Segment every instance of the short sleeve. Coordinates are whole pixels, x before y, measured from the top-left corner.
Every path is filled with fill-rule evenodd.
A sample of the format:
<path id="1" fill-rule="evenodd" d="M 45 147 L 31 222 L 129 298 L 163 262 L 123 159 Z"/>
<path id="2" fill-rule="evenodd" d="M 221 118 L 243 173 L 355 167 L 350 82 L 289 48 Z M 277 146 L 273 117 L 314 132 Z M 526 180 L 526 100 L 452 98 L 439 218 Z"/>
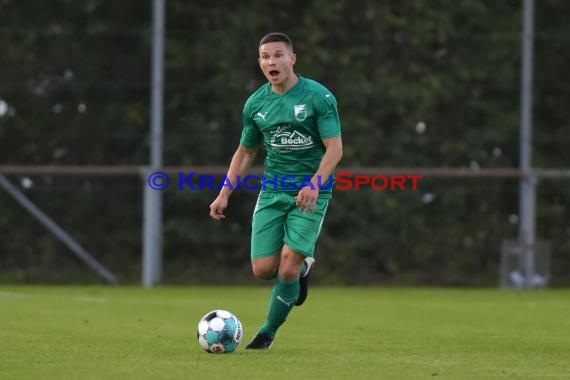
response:
<path id="1" fill-rule="evenodd" d="M 241 136 L 239 144 L 247 148 L 255 148 L 259 146 L 263 140 L 263 136 L 261 132 L 253 120 L 252 116 L 248 110 L 249 108 L 247 102 L 245 106 L 244 106 L 242 119 L 243 127 Z"/>
<path id="2" fill-rule="evenodd" d="M 321 138 L 329 138 L 341 136 L 341 132 L 340 121 L 335 97 L 330 92 L 325 94 L 318 94 L 314 103 L 314 106 L 317 112 L 317 124 L 319 132 Z"/>

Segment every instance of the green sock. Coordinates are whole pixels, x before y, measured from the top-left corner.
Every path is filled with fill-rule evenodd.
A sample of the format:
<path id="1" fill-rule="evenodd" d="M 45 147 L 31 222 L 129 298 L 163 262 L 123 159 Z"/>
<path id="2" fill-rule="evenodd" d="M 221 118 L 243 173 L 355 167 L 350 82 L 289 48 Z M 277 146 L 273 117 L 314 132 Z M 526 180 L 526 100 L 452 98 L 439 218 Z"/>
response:
<path id="1" fill-rule="evenodd" d="M 299 295 L 299 280 L 297 279 L 287 282 L 278 277 L 271 293 L 269 309 L 266 321 L 259 331 L 265 333 L 266 333 L 273 339 L 274 339 L 278 329 L 285 321 L 287 317 L 294 305 Z"/>

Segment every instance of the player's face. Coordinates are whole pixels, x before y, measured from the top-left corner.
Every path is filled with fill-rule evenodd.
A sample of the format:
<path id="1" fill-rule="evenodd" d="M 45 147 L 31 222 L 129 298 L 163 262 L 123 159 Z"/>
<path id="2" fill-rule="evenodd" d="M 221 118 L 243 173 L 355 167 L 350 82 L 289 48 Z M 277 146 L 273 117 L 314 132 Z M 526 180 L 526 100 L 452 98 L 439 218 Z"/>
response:
<path id="1" fill-rule="evenodd" d="M 296 59 L 295 54 L 291 52 L 283 42 L 270 42 L 260 46 L 259 52 L 260 56 L 258 60 L 262 72 L 272 85 L 277 86 L 284 85 L 294 76 L 293 69 Z"/>

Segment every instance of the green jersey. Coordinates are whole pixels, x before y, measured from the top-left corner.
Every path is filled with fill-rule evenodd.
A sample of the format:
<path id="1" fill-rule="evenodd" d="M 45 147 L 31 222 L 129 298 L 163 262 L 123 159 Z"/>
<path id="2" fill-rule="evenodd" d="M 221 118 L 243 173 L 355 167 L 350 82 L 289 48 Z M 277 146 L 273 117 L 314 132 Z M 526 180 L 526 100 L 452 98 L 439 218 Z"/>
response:
<path id="1" fill-rule="evenodd" d="M 270 83 L 265 84 L 250 96 L 245 104 L 243 112 L 243 128 L 240 144 L 247 148 L 257 148 L 263 141 L 267 154 L 265 160 L 265 170 L 261 186 L 263 190 L 296 193 L 308 183 L 310 179 L 317 171 L 325 151 L 323 139 L 341 136 L 341 132 L 336 100 L 329 90 L 317 82 L 300 76 L 298 83 L 281 96 L 273 92 Z M 329 178 L 319 179 L 320 194 L 330 197 L 333 183 Z"/>

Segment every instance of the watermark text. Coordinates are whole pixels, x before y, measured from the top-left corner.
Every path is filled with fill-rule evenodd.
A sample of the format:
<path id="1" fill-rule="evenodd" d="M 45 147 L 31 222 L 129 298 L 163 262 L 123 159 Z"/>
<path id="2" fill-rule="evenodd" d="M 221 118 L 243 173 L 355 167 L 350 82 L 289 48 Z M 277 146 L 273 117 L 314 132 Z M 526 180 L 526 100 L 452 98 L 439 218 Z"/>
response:
<path id="1" fill-rule="evenodd" d="M 287 191 L 298 191 L 306 187 L 313 189 L 326 190 L 334 189 L 339 191 L 360 190 L 368 187 L 378 191 L 417 190 L 418 180 L 423 177 L 420 175 L 374 175 L 374 176 L 355 174 L 347 172 L 339 172 L 334 176 L 323 177 L 317 176 L 315 185 L 312 176 L 296 176 L 292 175 L 276 176 L 256 175 L 238 176 L 232 181 L 227 175 L 219 179 L 212 175 L 204 175 L 193 172 L 188 173 L 178 172 L 176 186 L 178 191 L 187 190 L 195 191 L 206 190 L 220 190 L 225 187 L 231 190 L 248 190 L 253 191 L 264 190 Z M 159 191 L 168 189 L 172 180 L 165 172 L 152 172 L 146 181 L 151 189 Z"/>

